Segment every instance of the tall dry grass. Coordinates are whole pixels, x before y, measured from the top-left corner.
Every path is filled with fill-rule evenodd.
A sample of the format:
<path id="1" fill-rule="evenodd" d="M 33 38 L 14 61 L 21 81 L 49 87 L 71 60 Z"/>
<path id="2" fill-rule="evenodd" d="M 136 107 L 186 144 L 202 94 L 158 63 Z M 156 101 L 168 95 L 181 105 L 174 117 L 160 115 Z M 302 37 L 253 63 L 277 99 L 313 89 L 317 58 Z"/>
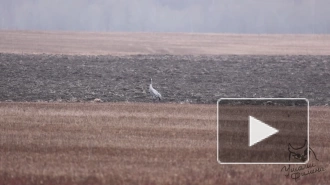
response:
<path id="1" fill-rule="evenodd" d="M 0 184 L 17 184 L 21 182 L 25 184 L 233 184 L 247 182 L 254 184 L 294 184 L 295 182 L 285 177 L 280 165 L 219 165 L 216 160 L 216 106 L 210 105 L 147 104 L 119 103 L 102 104 L 80 103 L 0 103 Z M 329 128 L 327 121 L 330 117 L 329 108 L 312 108 L 311 113 L 311 137 L 316 138 L 328 139 Z M 312 140 L 313 149 L 321 160 L 318 164 L 324 165 L 324 161 L 329 161 L 329 142 L 319 142 Z M 302 184 L 328 182 L 330 175 L 326 173 L 305 177 Z"/>

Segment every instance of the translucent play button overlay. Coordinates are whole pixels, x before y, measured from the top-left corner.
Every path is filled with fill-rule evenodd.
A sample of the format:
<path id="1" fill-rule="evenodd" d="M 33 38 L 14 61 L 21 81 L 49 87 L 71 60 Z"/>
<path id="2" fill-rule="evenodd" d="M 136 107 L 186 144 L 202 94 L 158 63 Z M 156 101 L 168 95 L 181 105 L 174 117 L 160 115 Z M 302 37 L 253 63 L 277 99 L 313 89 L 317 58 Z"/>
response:
<path id="1" fill-rule="evenodd" d="M 278 130 L 270 126 L 255 118 L 251 116 L 249 116 L 249 145 L 250 147 L 259 142 L 269 137 L 278 132 Z"/>
<path id="2" fill-rule="evenodd" d="M 309 109 L 308 100 L 301 98 L 277 98 L 273 99 L 267 98 L 263 99 L 257 98 L 226 98 L 218 100 L 218 148 L 217 154 L 219 164 L 304 164 L 308 162 L 309 152 L 306 152 L 309 146 L 308 129 Z M 305 156 L 300 158 L 292 157 L 293 156 Z"/>

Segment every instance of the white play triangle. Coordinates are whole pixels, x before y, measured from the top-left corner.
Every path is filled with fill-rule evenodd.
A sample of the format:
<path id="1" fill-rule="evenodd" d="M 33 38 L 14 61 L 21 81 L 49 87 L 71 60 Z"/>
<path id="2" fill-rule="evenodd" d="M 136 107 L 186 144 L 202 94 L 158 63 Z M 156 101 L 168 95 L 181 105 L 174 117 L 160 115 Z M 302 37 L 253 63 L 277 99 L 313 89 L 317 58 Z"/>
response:
<path id="1" fill-rule="evenodd" d="M 251 116 L 249 116 L 249 145 L 250 147 L 263 140 L 271 136 L 279 131 L 279 130 L 276 129 L 255 118 Z"/>

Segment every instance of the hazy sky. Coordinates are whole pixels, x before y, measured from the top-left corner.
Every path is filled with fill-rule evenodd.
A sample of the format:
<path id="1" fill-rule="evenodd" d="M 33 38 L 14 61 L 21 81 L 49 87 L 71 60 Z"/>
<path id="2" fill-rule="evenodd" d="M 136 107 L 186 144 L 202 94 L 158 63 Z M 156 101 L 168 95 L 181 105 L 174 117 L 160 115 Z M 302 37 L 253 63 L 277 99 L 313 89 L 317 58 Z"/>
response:
<path id="1" fill-rule="evenodd" d="M 330 33 L 330 0 L 0 0 L 0 29 L 41 30 L 97 31 L 118 31 L 141 32 L 205 32 L 228 33 Z"/>

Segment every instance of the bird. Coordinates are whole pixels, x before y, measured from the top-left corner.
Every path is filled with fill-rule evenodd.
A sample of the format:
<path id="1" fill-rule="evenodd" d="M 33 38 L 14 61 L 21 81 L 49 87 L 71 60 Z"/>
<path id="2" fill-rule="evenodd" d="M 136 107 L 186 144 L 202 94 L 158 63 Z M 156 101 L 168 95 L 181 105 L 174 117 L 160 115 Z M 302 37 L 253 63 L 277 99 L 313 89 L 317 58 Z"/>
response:
<path id="1" fill-rule="evenodd" d="M 154 100 L 157 99 L 160 101 L 162 98 L 161 94 L 155 89 L 152 87 L 152 79 L 151 77 L 151 82 L 149 86 L 149 91 Z"/>

